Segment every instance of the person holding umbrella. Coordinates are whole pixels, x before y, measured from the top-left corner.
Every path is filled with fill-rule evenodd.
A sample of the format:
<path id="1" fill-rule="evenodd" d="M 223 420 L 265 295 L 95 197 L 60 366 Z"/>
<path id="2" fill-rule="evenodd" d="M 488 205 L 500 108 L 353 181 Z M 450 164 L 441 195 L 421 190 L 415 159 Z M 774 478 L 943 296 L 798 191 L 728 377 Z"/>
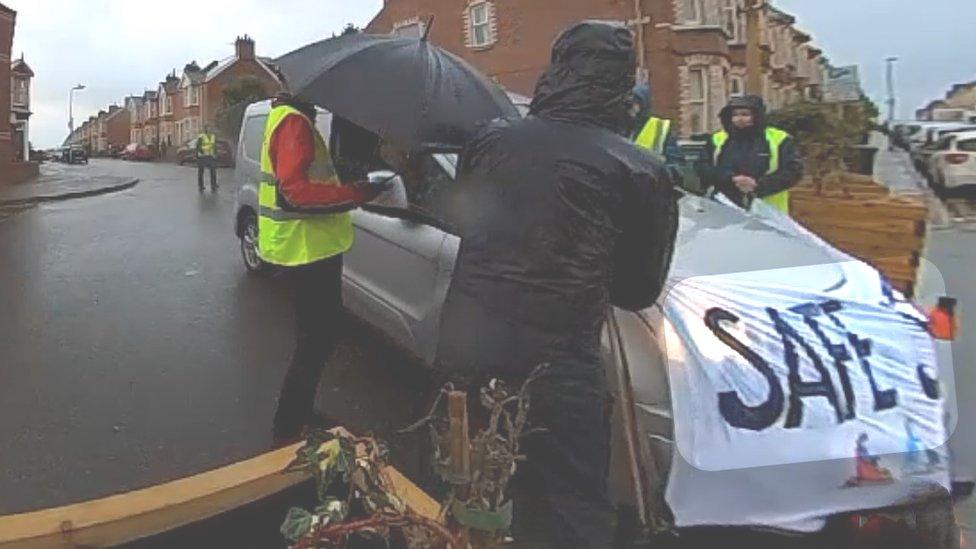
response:
<path id="1" fill-rule="evenodd" d="M 678 216 L 675 190 L 659 157 L 635 146 L 631 140 L 630 101 L 636 67 L 632 32 L 623 26 L 601 22 L 583 22 L 568 28 L 554 43 L 551 65 L 540 78 L 527 119 L 493 121 L 473 137 L 461 154 L 451 202 L 457 209 L 452 220 L 462 234 L 459 255 L 442 315 L 437 365 L 446 376 L 479 385 L 488 377 L 520 382 L 541 364 L 549 365 L 531 387 L 530 424 L 545 431 L 528 436 L 523 442 L 529 474 L 546 498 L 553 547 L 604 548 L 612 546 L 617 512 L 607 493 L 611 403 L 601 351 L 601 330 L 611 304 L 637 311 L 653 304 L 662 290 L 675 242 Z"/>
<path id="2" fill-rule="evenodd" d="M 259 193 L 258 253 L 265 262 L 284 268 L 293 293 L 296 334 L 295 350 L 281 390 L 273 423 L 273 439 L 279 444 L 295 441 L 305 426 L 314 422 L 314 399 L 320 376 L 333 351 L 341 319 L 341 290 L 342 256 L 353 244 L 353 229 L 349 211 L 373 199 L 383 188 L 364 184 L 340 185 L 325 139 L 315 128 L 315 107 L 282 92 L 274 98 L 265 128 L 260 160 L 262 176 Z"/>

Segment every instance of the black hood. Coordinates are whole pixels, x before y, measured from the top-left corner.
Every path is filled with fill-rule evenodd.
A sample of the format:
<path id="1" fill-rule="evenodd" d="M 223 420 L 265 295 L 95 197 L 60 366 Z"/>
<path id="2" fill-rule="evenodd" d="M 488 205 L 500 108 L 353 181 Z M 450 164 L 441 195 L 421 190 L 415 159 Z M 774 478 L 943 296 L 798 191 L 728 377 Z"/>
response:
<path id="1" fill-rule="evenodd" d="M 753 112 L 755 119 L 754 129 L 759 130 L 766 127 L 766 107 L 762 97 L 755 95 L 744 95 L 744 96 L 732 98 L 720 113 L 720 119 L 724 129 L 731 134 L 735 131 L 731 124 L 732 111 L 741 108 L 748 108 Z"/>
<path id="2" fill-rule="evenodd" d="M 628 127 L 628 106 L 635 81 L 636 62 L 632 32 L 626 27 L 604 22 L 589 21 L 576 24 L 565 31 L 558 37 L 553 47 L 551 65 L 539 79 L 529 114 L 552 120 L 599 125 L 616 132 L 625 133 Z"/>

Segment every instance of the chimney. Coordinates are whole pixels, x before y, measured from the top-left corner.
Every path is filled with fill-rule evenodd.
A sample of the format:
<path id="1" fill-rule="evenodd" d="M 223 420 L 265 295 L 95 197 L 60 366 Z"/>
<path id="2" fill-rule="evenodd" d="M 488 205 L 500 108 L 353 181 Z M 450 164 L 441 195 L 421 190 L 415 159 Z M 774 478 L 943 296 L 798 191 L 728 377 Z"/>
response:
<path id="1" fill-rule="evenodd" d="M 235 51 L 237 59 L 254 60 L 255 58 L 255 48 L 254 41 L 246 33 L 245 35 L 236 39 L 235 44 Z"/>

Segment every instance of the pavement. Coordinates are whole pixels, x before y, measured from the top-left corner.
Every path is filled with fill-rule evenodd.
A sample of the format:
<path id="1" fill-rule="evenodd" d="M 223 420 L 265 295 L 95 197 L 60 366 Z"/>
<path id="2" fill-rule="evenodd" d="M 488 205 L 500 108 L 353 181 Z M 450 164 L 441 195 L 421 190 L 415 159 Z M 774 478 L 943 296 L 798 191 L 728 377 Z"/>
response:
<path id="1" fill-rule="evenodd" d="M 191 475 L 263 453 L 271 446 L 271 421 L 278 392 L 293 350 L 293 325 L 290 291 L 281 278 L 248 276 L 243 266 L 234 227 L 233 170 L 219 169 L 220 191 L 199 193 L 193 167 L 93 159 L 88 166 L 60 166 L 63 178 L 139 178 L 139 185 L 113 194 L 39 204 L 0 217 L 0 389 L 0 434 L 0 515 L 87 500 Z M 420 404 L 429 379 L 425 372 L 351 320 L 340 335 L 340 346 L 321 383 L 319 410 L 358 432 L 370 431 L 390 442 L 394 464 L 410 474 L 418 468 L 417 437 L 397 437 L 392 433 L 423 414 Z"/>
<path id="2" fill-rule="evenodd" d="M 0 207 L 16 207 L 61 200 L 87 197 L 121 191 L 135 186 L 138 182 L 137 178 L 124 175 L 117 176 L 86 172 L 61 164 L 47 162 L 40 165 L 40 176 L 19 184 L 0 186 Z"/>

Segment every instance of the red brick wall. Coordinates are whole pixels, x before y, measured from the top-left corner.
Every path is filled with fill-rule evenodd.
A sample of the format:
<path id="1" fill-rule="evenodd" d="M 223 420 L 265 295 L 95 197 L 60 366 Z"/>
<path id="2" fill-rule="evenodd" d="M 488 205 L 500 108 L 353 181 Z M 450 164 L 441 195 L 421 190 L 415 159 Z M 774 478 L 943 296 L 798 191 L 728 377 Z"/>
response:
<path id="1" fill-rule="evenodd" d="M 11 103 L 10 76 L 11 51 L 14 32 L 15 14 L 0 3 L 0 184 L 6 183 L 9 178 L 10 170 L 9 166 L 13 157 L 12 133 L 10 125 L 10 107 Z"/>
<path id="2" fill-rule="evenodd" d="M 123 109 L 106 122 L 106 135 L 108 143 L 112 145 L 117 149 L 124 148 L 129 142 L 131 125 L 130 124 L 130 115 L 127 109 Z"/>
<path id="3" fill-rule="evenodd" d="M 173 121 L 181 121 L 186 115 L 186 108 L 184 105 L 184 93 L 182 88 L 179 88 L 171 94 L 173 104 L 172 102 Z"/>
<path id="4" fill-rule="evenodd" d="M 495 42 L 490 47 L 475 49 L 466 45 L 465 13 L 472 0 L 385 0 L 382 10 L 367 27 L 367 33 L 391 33 L 398 23 L 435 16 L 430 36 L 432 42 L 464 58 L 510 90 L 531 96 L 538 78 L 549 62 L 551 44 L 561 31 L 573 23 L 588 19 L 603 19 L 632 22 L 636 17 L 634 0 L 493 0 L 496 28 Z M 682 66 L 707 59 L 711 68 L 744 67 L 744 48 L 730 46 L 727 35 L 713 26 L 688 30 L 675 12 L 679 2 L 675 0 L 641 0 L 642 15 L 651 19 L 643 28 L 645 59 L 652 91 L 652 109 L 658 114 L 681 122 L 687 118 L 682 111 Z M 710 24 L 718 15 L 713 4 L 708 4 Z M 717 94 L 711 101 L 720 101 L 717 86 L 711 86 Z M 722 105 L 712 105 L 712 110 L 718 110 Z"/>
<path id="5" fill-rule="evenodd" d="M 512 91 L 531 96 L 540 73 L 548 66 L 552 43 L 561 31 L 573 23 L 587 19 L 627 20 L 633 18 L 633 0 L 563 0 L 556 2 L 533 0 L 493 0 L 497 22 L 496 42 L 492 46 L 476 50 L 465 45 L 465 12 L 469 4 L 468 0 L 386 0 L 384 8 L 367 27 L 367 33 L 390 33 L 397 23 L 416 17 L 424 19 L 434 14 L 435 19 L 430 32 L 431 41 L 471 62 L 484 72 Z"/>
<path id="6" fill-rule="evenodd" d="M 237 80 L 244 77 L 254 77 L 262 82 L 268 95 L 273 95 L 279 88 L 279 84 L 258 61 L 241 59 L 225 70 L 212 80 L 204 84 L 201 109 L 202 124 L 210 124 L 212 129 L 216 129 L 215 121 L 217 112 L 221 106 L 223 89 Z"/>
<path id="7" fill-rule="evenodd" d="M 552 42 L 565 28 L 581 20 L 596 19 L 627 21 L 636 19 L 633 0 L 564 0 L 558 3 L 535 0 L 493 0 L 497 26 L 496 43 L 479 51 L 465 45 L 464 15 L 469 0 L 386 0 L 384 7 L 367 28 L 367 32 L 380 33 L 391 32 L 397 23 L 417 17 L 424 19 L 432 15 L 436 16 L 429 36 L 434 43 L 463 57 L 510 90 L 531 96 L 539 76 L 548 65 Z M 684 63 L 681 55 L 706 52 L 727 55 L 728 48 L 720 34 L 712 31 L 692 31 L 676 32 L 670 27 L 676 20 L 673 0 L 642 0 L 642 13 L 651 20 L 644 27 L 645 60 L 652 89 L 653 110 L 661 115 L 675 119 L 680 119 L 680 88 L 678 67 Z"/>

